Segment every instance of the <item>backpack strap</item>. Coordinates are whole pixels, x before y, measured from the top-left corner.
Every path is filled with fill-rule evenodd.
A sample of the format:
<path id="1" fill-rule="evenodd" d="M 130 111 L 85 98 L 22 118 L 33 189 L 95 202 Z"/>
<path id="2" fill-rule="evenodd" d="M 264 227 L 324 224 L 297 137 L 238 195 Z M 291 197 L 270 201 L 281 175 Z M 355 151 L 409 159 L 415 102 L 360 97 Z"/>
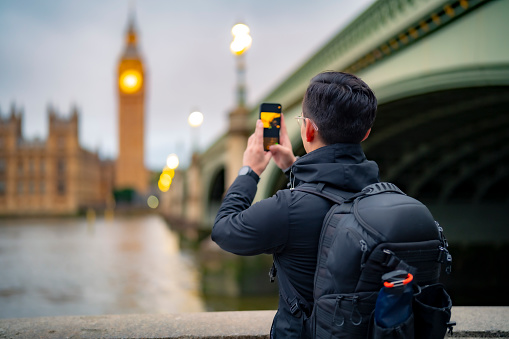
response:
<path id="1" fill-rule="evenodd" d="M 342 190 L 329 186 L 327 186 L 323 183 L 314 184 L 308 183 L 302 184 L 292 190 L 301 191 L 323 197 L 337 204 L 352 202 L 358 198 L 389 192 L 407 195 L 395 185 L 388 182 L 380 182 L 378 183 L 374 183 L 367 186 L 357 193 L 350 192 Z"/>
<path id="2" fill-rule="evenodd" d="M 298 186 L 292 190 L 308 193 L 322 197 L 337 204 L 342 204 L 346 202 L 351 202 L 357 197 L 359 193 L 348 192 L 333 187 L 327 186 L 323 183 L 313 184 L 307 183 Z"/>
<path id="3" fill-rule="evenodd" d="M 281 295 L 289 307 L 292 315 L 296 317 L 300 317 L 303 313 L 308 318 L 311 314 L 312 307 L 300 294 L 293 286 L 290 282 L 286 274 L 280 265 L 279 260 L 277 254 L 273 255 L 274 260 L 273 265 L 269 274 L 272 283 L 277 272 L 280 285 L 280 289 Z"/>
<path id="4" fill-rule="evenodd" d="M 277 274 L 279 278 L 281 296 L 285 301 L 289 307 L 292 315 L 299 317 L 303 314 L 308 317 L 311 315 L 312 307 L 300 294 L 291 283 L 279 262 L 278 255 L 274 254 L 273 256 L 274 260 L 272 267 L 269 273 L 270 281 L 273 282 Z M 294 190 L 304 192 L 322 197 L 336 204 L 341 205 L 347 202 L 354 201 L 350 199 L 355 193 L 343 191 L 332 187 L 325 187 L 324 183 L 315 184 L 305 183 L 293 189 Z"/>

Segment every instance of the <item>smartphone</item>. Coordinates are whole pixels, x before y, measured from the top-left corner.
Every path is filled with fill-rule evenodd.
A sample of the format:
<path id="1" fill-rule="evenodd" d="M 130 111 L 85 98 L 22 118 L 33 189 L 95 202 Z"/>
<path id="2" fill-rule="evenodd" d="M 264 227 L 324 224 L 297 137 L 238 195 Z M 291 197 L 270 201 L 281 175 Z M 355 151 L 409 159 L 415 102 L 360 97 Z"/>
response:
<path id="1" fill-rule="evenodd" d="M 263 138 L 264 150 L 268 151 L 270 146 L 276 144 L 280 143 L 281 112 L 281 104 L 275 103 L 262 103 L 260 107 L 260 118 L 263 123 L 264 129 Z"/>

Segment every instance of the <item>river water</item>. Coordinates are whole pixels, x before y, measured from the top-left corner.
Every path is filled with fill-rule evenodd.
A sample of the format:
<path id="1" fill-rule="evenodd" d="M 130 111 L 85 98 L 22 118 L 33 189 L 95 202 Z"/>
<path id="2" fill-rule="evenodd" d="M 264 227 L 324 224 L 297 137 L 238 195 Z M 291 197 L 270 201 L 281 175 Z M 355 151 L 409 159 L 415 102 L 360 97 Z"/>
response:
<path id="1" fill-rule="evenodd" d="M 0 318 L 72 315 L 195 312 L 206 310 L 200 294 L 200 281 L 199 272 L 191 255 L 187 255 L 180 250 L 178 235 L 169 229 L 164 220 L 157 216 L 137 216 L 133 217 L 117 217 L 110 221 L 99 218 L 90 222 L 83 218 L 18 220 L 0 219 Z"/>

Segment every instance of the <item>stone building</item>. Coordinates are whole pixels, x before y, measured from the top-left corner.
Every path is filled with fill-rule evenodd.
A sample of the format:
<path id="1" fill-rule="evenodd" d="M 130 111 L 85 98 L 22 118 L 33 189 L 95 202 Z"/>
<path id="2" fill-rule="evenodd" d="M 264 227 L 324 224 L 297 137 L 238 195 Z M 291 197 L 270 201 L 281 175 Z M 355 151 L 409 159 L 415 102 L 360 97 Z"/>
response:
<path id="1" fill-rule="evenodd" d="M 0 113 L 0 215 L 9 215 L 74 214 L 81 210 L 89 208 L 102 208 L 109 207 L 113 203 L 111 194 L 113 187 L 114 165 L 113 161 L 101 161 L 96 153 L 88 151 L 80 146 L 78 133 L 79 115 L 77 109 L 73 108 L 69 117 L 60 117 L 50 106 L 48 110 L 49 130 L 47 140 L 26 140 L 22 134 L 23 113 L 13 106 L 6 118 Z"/>

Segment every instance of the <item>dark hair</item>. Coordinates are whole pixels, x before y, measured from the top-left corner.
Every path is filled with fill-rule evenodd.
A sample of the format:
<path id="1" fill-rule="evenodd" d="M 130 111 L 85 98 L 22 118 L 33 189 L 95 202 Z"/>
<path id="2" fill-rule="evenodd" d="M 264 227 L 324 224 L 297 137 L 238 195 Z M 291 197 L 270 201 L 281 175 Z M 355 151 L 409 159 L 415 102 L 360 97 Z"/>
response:
<path id="1" fill-rule="evenodd" d="M 360 143 L 374 122 L 377 108 L 377 100 L 372 90 L 359 78 L 351 74 L 340 72 L 325 72 L 317 75 L 310 82 L 303 99 L 303 116 L 314 121 L 317 126 L 323 142 L 328 145 L 338 143 Z"/>

